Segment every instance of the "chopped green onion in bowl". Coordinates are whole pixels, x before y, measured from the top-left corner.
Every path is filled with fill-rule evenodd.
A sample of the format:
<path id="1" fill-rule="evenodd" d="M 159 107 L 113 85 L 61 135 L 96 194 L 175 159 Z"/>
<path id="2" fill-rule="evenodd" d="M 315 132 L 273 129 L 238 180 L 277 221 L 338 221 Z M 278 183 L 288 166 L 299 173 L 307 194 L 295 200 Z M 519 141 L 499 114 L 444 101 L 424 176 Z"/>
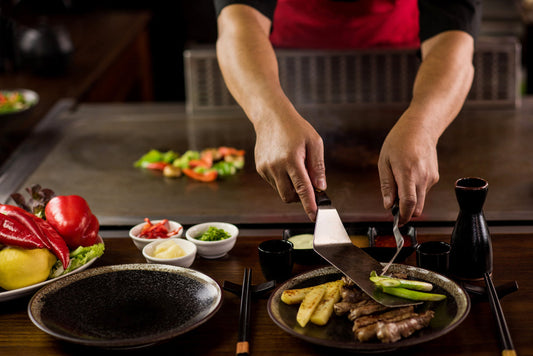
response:
<path id="1" fill-rule="evenodd" d="M 211 226 L 210 226 L 206 232 L 205 232 L 201 235 L 195 238 L 201 241 L 218 241 L 226 239 L 230 237 L 230 234 L 224 230 Z"/>

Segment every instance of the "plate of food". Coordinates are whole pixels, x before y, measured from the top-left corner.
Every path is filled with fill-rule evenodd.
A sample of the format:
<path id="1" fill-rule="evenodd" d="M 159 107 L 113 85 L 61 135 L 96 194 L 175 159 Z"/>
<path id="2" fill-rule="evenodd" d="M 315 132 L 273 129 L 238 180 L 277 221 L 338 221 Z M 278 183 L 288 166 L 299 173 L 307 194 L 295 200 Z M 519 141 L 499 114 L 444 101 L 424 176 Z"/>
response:
<path id="1" fill-rule="evenodd" d="M 34 106 L 39 102 L 39 95 L 35 92 L 31 90 L 25 89 L 16 89 L 12 90 L 0 90 L 0 116 L 5 116 L 20 113 L 28 110 Z"/>
<path id="2" fill-rule="evenodd" d="M 0 302 L 28 295 L 39 288 L 60 278 L 85 270 L 105 252 L 104 242 L 99 233 L 99 223 L 97 217 L 93 214 L 84 198 L 76 195 L 63 196 L 57 195 L 50 189 L 42 189 L 38 184 L 26 189 L 31 197 L 27 200 L 22 194 L 16 193 L 10 195 L 18 205 L 0 204 Z"/>
<path id="3" fill-rule="evenodd" d="M 60 279 L 41 288 L 31 299 L 28 306 L 28 313 L 32 322 L 44 332 L 61 340 L 88 346 L 115 349 L 126 349 L 143 347 L 162 342 L 183 334 L 201 325 L 213 316 L 221 306 L 222 296 L 221 289 L 215 281 L 203 273 L 188 268 L 159 264 L 126 264 L 94 268 Z"/>
<path id="4" fill-rule="evenodd" d="M 419 344 L 444 335 L 459 325 L 466 317 L 470 309 L 470 299 L 464 290 L 454 282 L 446 277 L 430 271 L 415 267 L 401 264 L 393 264 L 390 268 L 390 273 L 407 275 L 407 278 L 431 283 L 434 287 L 432 293 L 446 295 L 445 299 L 438 301 L 427 301 L 415 307 L 386 309 L 361 300 L 366 298 L 355 286 L 351 286 L 337 269 L 331 266 L 317 269 L 301 274 L 289 280 L 277 288 L 270 297 L 268 303 L 268 313 L 272 320 L 282 329 L 293 336 L 318 345 L 339 349 L 361 352 L 384 352 Z M 300 303 L 287 304 L 287 296 L 296 295 L 299 290 L 312 288 L 327 283 L 337 283 L 342 280 L 338 297 L 331 314 L 327 319 L 312 316 L 309 322 L 302 327 L 301 322 L 297 321 Z"/>

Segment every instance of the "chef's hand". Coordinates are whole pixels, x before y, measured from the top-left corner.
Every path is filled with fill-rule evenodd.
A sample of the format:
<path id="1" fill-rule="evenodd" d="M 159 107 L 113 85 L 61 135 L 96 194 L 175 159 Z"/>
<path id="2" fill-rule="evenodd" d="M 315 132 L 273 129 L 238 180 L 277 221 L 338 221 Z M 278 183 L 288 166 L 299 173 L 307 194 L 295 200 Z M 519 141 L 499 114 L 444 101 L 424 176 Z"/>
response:
<path id="1" fill-rule="evenodd" d="M 256 168 L 261 177 L 267 181 L 278 193 L 283 201 L 287 203 L 300 200 L 306 213 L 313 222 L 315 220 L 317 209 L 314 192 L 314 187 L 322 190 L 326 190 L 326 184 L 323 143 L 322 139 L 310 124 L 297 113 L 290 113 L 282 119 L 263 120 L 255 126 L 256 135 L 255 156 Z"/>
<path id="2" fill-rule="evenodd" d="M 383 202 L 385 209 L 390 209 L 396 197 L 399 199 L 400 213 L 399 225 L 404 225 L 413 217 L 420 216 L 423 210 L 426 194 L 432 186 L 438 182 L 439 178 L 436 146 L 437 142 L 433 135 L 422 128 L 409 125 L 409 121 L 401 118 L 391 130 L 385 140 L 381 150 L 378 165 Z"/>

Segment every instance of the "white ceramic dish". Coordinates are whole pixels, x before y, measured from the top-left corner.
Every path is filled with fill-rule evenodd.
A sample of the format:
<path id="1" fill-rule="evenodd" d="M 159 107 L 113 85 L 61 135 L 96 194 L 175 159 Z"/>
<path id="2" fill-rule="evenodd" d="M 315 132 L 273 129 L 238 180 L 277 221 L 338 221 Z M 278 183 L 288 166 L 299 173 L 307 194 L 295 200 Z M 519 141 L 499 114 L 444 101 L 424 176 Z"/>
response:
<path id="1" fill-rule="evenodd" d="M 223 257 L 234 247 L 239 231 L 235 225 L 223 222 L 207 222 L 205 223 L 198 224 L 189 228 L 186 233 L 186 239 L 192 242 L 196 245 L 198 251 L 197 253 L 202 257 L 209 259 L 214 259 Z M 196 239 L 207 231 L 209 227 L 213 227 L 225 230 L 230 236 L 229 238 L 217 241 L 203 241 Z"/>
<path id="2" fill-rule="evenodd" d="M 129 234 L 130 237 L 133 241 L 135 245 L 138 249 L 142 251 L 145 246 L 158 239 L 151 239 L 138 237 L 142 229 L 146 224 L 146 222 L 141 223 L 136 225 L 130 229 Z M 172 231 L 181 228 L 178 234 L 173 235 L 169 237 L 181 237 L 183 234 L 183 229 L 182 225 L 175 221 L 168 220 L 168 231 Z M 162 219 L 158 220 L 153 220 L 151 221 L 154 225 L 162 221 Z"/>
<path id="3" fill-rule="evenodd" d="M 158 239 L 150 243 L 144 247 L 142 251 L 143 255 L 148 263 L 165 264 L 183 267 L 190 267 L 194 261 L 197 252 L 197 248 L 195 244 L 189 241 L 182 238 L 172 238 L 168 239 Z M 174 241 L 185 251 L 185 255 L 181 257 L 175 258 L 158 258 L 153 256 L 155 250 L 158 245 L 164 242 L 170 240 Z"/>

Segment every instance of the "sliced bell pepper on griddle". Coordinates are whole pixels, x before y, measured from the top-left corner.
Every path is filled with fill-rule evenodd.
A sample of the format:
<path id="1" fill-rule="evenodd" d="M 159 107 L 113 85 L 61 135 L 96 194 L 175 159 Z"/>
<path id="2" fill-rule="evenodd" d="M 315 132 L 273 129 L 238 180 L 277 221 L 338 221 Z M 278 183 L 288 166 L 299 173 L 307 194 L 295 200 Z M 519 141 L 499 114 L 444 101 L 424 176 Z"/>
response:
<path id="1" fill-rule="evenodd" d="M 203 167 L 197 167 L 196 169 L 186 168 L 182 170 L 184 174 L 193 179 L 203 182 L 210 182 L 215 181 L 218 175 L 218 172 L 214 169 L 198 169 Z"/>

